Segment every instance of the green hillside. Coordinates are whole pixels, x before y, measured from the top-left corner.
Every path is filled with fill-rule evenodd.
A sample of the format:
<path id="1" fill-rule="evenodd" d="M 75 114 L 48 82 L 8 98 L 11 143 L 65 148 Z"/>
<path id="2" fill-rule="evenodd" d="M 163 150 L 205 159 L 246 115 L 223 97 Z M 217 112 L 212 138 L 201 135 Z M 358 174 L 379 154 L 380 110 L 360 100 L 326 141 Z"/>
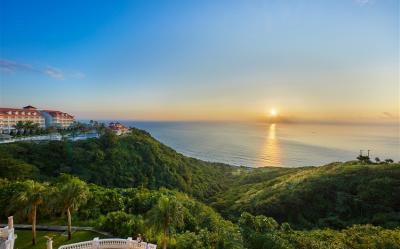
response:
<path id="1" fill-rule="evenodd" d="M 234 168 L 218 163 L 210 163 L 195 159 L 186 157 L 157 141 L 146 132 L 138 129 L 132 129 L 132 133 L 126 136 L 118 137 L 109 131 L 99 139 L 91 139 L 73 142 L 69 141 L 55 141 L 40 143 L 24 142 L 0 145 L 0 177 L 17 178 L 34 178 L 44 180 L 57 176 L 61 173 L 66 173 L 78 176 L 86 181 L 104 186 L 119 187 L 146 187 L 152 189 L 157 189 L 161 186 L 182 191 L 203 199 L 225 189 L 230 178 L 224 176 L 229 176 Z"/>
<path id="2" fill-rule="evenodd" d="M 291 169 L 270 168 L 256 169 L 249 171 L 244 171 L 232 187 L 225 191 L 218 194 L 213 200 L 212 205 L 226 217 L 236 219 L 245 211 L 257 215 L 261 214 L 272 217 L 281 222 L 287 222 L 300 228 L 326 227 L 343 228 L 352 224 L 365 224 L 369 223 L 389 227 L 398 227 L 400 223 L 400 164 L 393 164 L 365 165 L 353 162 L 347 163 L 335 163 L 319 167 L 310 167 Z"/>

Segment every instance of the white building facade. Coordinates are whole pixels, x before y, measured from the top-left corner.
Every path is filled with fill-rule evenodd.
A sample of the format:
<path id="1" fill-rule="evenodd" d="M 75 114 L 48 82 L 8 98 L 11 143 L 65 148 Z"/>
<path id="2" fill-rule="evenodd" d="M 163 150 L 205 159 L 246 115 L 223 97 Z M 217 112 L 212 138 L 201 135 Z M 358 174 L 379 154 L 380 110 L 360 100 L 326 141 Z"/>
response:
<path id="1" fill-rule="evenodd" d="M 75 121 L 73 116 L 67 113 L 61 112 L 62 111 L 47 110 L 44 110 L 40 111 L 45 120 L 45 123 L 46 127 L 55 126 L 53 127 L 65 129 L 70 127 L 74 122 Z"/>
<path id="2" fill-rule="evenodd" d="M 15 129 L 15 125 L 19 122 L 26 122 L 30 121 L 34 124 L 38 124 L 39 128 L 45 128 L 45 119 L 38 110 L 34 107 L 30 106 L 26 106 L 21 109 L 11 108 L 0 108 L 0 133 L 9 133 Z"/>
<path id="3" fill-rule="evenodd" d="M 52 126 L 59 128 L 65 129 L 70 127 L 75 121 L 73 116 L 69 114 L 60 111 L 46 110 L 39 110 L 32 106 L 26 106 L 20 109 L 14 108 L 0 108 L 0 134 L 5 133 L 9 134 L 13 131 L 17 131 L 15 127 L 18 122 L 32 122 L 33 124 L 37 124 L 39 128 L 46 128 Z"/>

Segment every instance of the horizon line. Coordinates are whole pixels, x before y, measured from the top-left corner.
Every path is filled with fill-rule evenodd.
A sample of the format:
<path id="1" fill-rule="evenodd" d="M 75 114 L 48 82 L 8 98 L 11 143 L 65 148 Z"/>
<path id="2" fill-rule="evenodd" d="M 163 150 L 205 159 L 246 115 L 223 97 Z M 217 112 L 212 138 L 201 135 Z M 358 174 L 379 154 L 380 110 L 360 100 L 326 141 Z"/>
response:
<path id="1" fill-rule="evenodd" d="M 280 121 L 276 122 L 257 120 L 250 120 L 228 119 L 224 120 L 214 119 L 207 120 L 203 119 L 178 119 L 174 120 L 168 119 L 142 119 L 110 118 L 103 118 L 99 119 L 87 118 L 76 118 L 77 121 L 88 122 L 91 120 L 101 122 L 110 122 L 114 121 L 125 122 L 144 122 L 183 123 L 245 123 L 280 124 L 293 124 L 326 125 L 373 125 L 392 126 L 400 124 L 400 120 L 396 121 L 349 121 L 327 120 L 302 120 Z"/>

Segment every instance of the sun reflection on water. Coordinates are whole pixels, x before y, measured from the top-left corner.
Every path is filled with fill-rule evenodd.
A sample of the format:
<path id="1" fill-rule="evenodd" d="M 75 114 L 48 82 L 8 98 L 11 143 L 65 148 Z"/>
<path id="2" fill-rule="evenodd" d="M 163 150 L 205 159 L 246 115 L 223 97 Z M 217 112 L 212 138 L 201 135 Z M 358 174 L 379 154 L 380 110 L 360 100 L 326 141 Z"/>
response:
<path id="1" fill-rule="evenodd" d="M 274 124 L 269 124 L 268 133 L 266 137 L 262 151 L 262 155 L 260 156 L 269 164 L 265 166 L 276 166 L 281 165 L 281 150 L 279 142 L 276 135 L 277 131 L 275 122 Z"/>

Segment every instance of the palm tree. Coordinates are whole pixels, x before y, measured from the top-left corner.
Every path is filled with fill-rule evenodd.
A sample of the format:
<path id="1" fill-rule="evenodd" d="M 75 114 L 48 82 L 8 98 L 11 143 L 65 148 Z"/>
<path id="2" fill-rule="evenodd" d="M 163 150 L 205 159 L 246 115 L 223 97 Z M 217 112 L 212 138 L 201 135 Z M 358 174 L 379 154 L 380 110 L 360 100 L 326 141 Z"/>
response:
<path id="1" fill-rule="evenodd" d="M 61 128 L 58 130 L 58 132 L 61 136 L 62 140 L 65 140 L 66 139 L 67 131 L 65 129 Z"/>
<path id="2" fill-rule="evenodd" d="M 162 248 L 165 249 L 167 248 L 167 242 L 170 235 L 172 229 L 183 226 L 183 207 L 179 201 L 175 197 L 161 196 L 158 201 L 157 205 L 154 206 L 149 212 L 149 221 L 154 228 L 158 232 L 162 232 L 163 237 L 162 238 Z"/>
<path id="3" fill-rule="evenodd" d="M 51 134 L 57 131 L 56 127 L 52 126 L 50 126 L 46 128 L 46 132 L 49 134 Z"/>
<path id="4" fill-rule="evenodd" d="M 25 123 L 22 121 L 18 121 L 14 126 L 15 130 L 16 128 L 17 134 L 19 134 L 21 130 L 25 129 Z"/>
<path id="5" fill-rule="evenodd" d="M 32 131 L 31 133 L 33 133 L 37 135 L 39 132 L 40 127 L 39 123 L 33 123 L 31 127 Z"/>
<path id="6" fill-rule="evenodd" d="M 87 184 L 83 181 L 76 177 L 71 176 L 66 174 L 61 174 L 59 182 L 57 186 L 56 198 L 55 199 L 58 206 L 61 210 L 67 214 L 68 230 L 68 240 L 72 239 L 72 234 L 71 230 L 72 224 L 72 220 L 71 216 L 72 212 L 78 210 L 80 206 L 86 203 L 90 193 Z"/>
<path id="7" fill-rule="evenodd" d="M 16 129 L 21 128 L 20 129 L 20 130 L 24 129 L 24 134 L 27 135 L 34 133 L 39 127 L 39 124 L 32 121 L 28 121 L 24 122 L 20 121 L 15 125 Z M 18 125 L 18 128 L 17 127 Z"/>
<path id="8" fill-rule="evenodd" d="M 17 208 L 21 210 L 28 215 L 28 217 L 32 224 L 32 245 L 36 245 L 36 230 L 37 210 L 40 205 L 44 203 L 45 199 L 47 199 L 48 185 L 47 183 L 42 183 L 36 182 L 32 180 L 27 180 L 21 183 L 22 190 L 15 196 L 13 202 L 15 206 L 12 208 Z"/>
<path id="9" fill-rule="evenodd" d="M 26 121 L 24 124 L 24 129 L 26 134 L 30 133 L 28 134 L 30 134 L 35 127 L 35 124 L 31 121 Z"/>
<path id="10" fill-rule="evenodd" d="M 26 121 L 25 124 L 25 129 L 29 131 L 29 134 L 35 134 L 37 133 L 39 128 L 39 124 L 37 123 L 35 123 L 31 121 Z"/>
<path id="11" fill-rule="evenodd" d="M 106 125 L 103 123 L 98 123 L 96 127 L 97 132 L 99 135 L 103 135 L 107 129 Z"/>

